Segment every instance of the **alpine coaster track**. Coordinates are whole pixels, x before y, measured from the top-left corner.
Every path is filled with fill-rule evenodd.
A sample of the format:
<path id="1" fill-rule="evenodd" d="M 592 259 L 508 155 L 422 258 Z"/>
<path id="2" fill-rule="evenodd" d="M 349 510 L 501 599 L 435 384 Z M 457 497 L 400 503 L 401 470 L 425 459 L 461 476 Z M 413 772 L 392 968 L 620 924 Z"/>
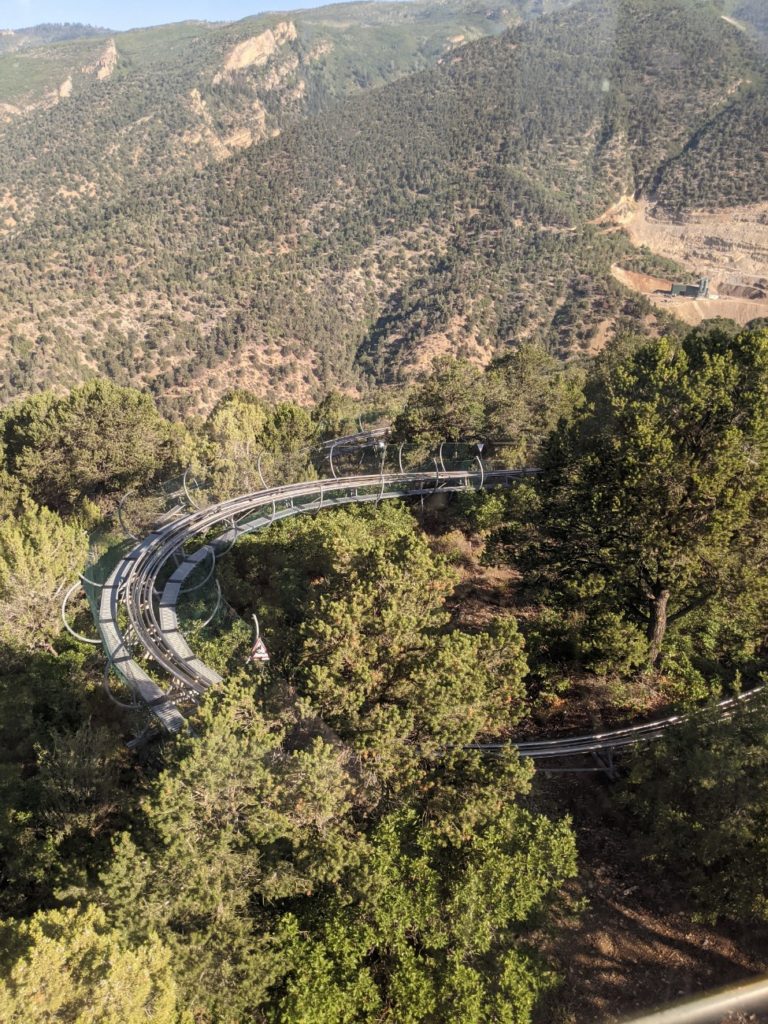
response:
<path id="1" fill-rule="evenodd" d="M 133 694 L 133 702 L 125 707 L 146 707 L 167 733 L 178 733 L 185 725 L 184 709 L 192 709 L 209 688 L 223 682 L 223 677 L 196 656 L 179 626 L 178 603 L 183 594 L 198 590 L 212 579 L 217 595 L 213 618 L 221 603 L 221 591 L 214 575 L 217 560 L 242 537 L 290 516 L 354 504 L 404 498 L 425 498 L 439 493 L 505 486 L 539 473 L 537 469 L 484 469 L 481 444 L 469 468 L 446 469 L 442 445 L 433 471 L 402 471 L 402 445 L 398 451 L 398 472 L 385 472 L 384 430 L 338 438 L 322 446 L 334 476 L 262 489 L 198 509 L 184 481 L 185 506 L 178 506 L 118 562 L 102 586 L 84 577 L 83 582 L 99 588 L 97 624 L 107 658 L 103 684 L 113 700 L 109 678 L 114 672 Z M 658 739 L 671 727 L 691 716 L 672 715 L 665 718 L 612 731 L 555 739 L 517 742 L 503 741 L 474 744 L 472 748 L 496 754 L 511 745 L 538 765 L 590 754 L 597 767 L 588 769 L 571 766 L 556 770 L 612 770 L 612 752 Z M 350 451 L 356 447 L 374 447 L 382 452 L 380 472 L 337 477 L 333 451 Z M 720 701 L 718 707 L 725 717 L 764 687 L 758 687 L 747 693 Z M 155 662 L 164 676 L 162 684 L 147 673 L 131 649 Z M 204 575 L 195 585 L 187 582 L 198 572 Z M 199 541 L 199 546 L 189 554 L 187 549 Z"/>

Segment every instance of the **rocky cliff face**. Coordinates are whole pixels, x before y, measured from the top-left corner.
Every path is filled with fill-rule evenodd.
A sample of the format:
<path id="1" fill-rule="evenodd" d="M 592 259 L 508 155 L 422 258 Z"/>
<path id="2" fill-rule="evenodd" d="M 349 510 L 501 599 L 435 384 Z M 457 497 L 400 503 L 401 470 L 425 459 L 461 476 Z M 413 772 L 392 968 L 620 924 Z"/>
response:
<path id="1" fill-rule="evenodd" d="M 238 71 L 251 66 L 262 66 L 282 46 L 297 39 L 297 30 L 293 21 L 279 23 L 272 28 L 238 43 L 227 56 L 224 66 L 224 72 Z"/>
<path id="2" fill-rule="evenodd" d="M 82 74 L 93 75 L 100 81 L 109 78 L 112 74 L 118 62 L 118 52 L 114 39 L 110 39 L 105 48 L 94 63 L 85 65 L 81 69 Z"/>

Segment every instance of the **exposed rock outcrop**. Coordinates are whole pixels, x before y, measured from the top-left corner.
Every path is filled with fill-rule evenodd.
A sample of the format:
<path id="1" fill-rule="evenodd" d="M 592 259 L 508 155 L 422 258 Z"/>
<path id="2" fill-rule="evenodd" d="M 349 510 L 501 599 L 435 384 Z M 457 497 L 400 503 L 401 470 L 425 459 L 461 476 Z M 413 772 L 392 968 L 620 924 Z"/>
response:
<path id="1" fill-rule="evenodd" d="M 297 39 L 297 32 L 295 24 L 291 21 L 283 21 L 255 36 L 238 43 L 230 52 L 225 61 L 223 71 L 217 74 L 214 79 L 214 83 L 222 80 L 225 73 L 230 73 L 253 66 L 263 66 L 276 51 L 282 46 Z"/>
<path id="2" fill-rule="evenodd" d="M 93 63 L 82 67 L 80 71 L 84 74 L 94 74 L 98 80 L 103 80 L 109 78 L 112 74 L 118 62 L 118 54 L 114 39 L 110 39 L 105 48 L 97 60 Z"/>

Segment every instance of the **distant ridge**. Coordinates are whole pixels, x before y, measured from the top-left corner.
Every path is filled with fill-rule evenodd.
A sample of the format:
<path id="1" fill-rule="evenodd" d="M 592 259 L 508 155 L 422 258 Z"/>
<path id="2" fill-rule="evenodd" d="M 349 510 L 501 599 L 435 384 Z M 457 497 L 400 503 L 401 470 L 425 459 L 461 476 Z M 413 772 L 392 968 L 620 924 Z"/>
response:
<path id="1" fill-rule="evenodd" d="M 0 28 L 0 53 L 17 50 L 23 47 L 30 47 L 76 39 L 113 34 L 110 29 L 79 23 L 43 23 L 38 25 L 13 30 Z"/>

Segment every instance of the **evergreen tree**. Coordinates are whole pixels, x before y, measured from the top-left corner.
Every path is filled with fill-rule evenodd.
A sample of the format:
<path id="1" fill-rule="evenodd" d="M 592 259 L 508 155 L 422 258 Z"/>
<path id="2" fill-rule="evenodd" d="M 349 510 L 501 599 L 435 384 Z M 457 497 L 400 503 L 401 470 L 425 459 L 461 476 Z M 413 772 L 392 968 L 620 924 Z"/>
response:
<path id="1" fill-rule="evenodd" d="M 652 661 L 658 660 L 668 625 L 710 602 L 726 602 L 748 585 L 747 575 L 764 575 L 768 500 L 768 331 L 744 332 L 734 337 L 719 331 L 696 330 L 678 347 L 665 340 L 643 346 L 587 390 L 588 402 L 573 423 L 562 423 L 549 445 L 541 494 L 540 531 L 525 552 L 526 565 L 562 600 L 619 612 L 645 627 Z"/>
<path id="2" fill-rule="evenodd" d="M 367 855 L 360 865 L 352 868 L 335 896 L 310 918 L 317 931 L 297 941 L 292 972 L 276 1019 L 289 1024 L 336 1024 L 343 1021 L 378 1020 L 384 1011 L 400 1024 L 450 1020 L 460 1024 L 528 1024 L 537 996 L 555 980 L 521 938 L 532 915 L 546 907 L 561 883 L 575 872 L 574 841 L 565 822 L 555 823 L 510 804 L 492 821 L 466 833 L 459 842 L 447 843 L 440 833 L 420 825 L 415 811 L 396 812 L 383 819 L 372 834 Z"/>
<path id="3" fill-rule="evenodd" d="M 394 422 L 393 438 L 398 441 L 405 441 L 419 445 L 429 450 L 433 449 L 443 441 L 473 440 L 482 437 L 484 429 L 483 377 L 481 369 L 465 360 L 437 359 L 428 378 L 409 396 L 403 411 Z"/>
<path id="4" fill-rule="evenodd" d="M 54 1021 L 70 1021 L 74 1024 L 191 1024 L 192 1018 L 181 1014 L 177 1008 L 177 992 L 168 951 L 156 936 L 150 936 L 140 945 L 131 944 L 120 931 L 109 926 L 104 912 L 93 906 L 40 912 L 27 922 L 3 922 L 6 974 L 0 981 L 0 1018 L 7 1024 L 49 1024 Z"/>
<path id="5" fill-rule="evenodd" d="M 763 695 L 742 706 L 730 721 L 715 712 L 697 716 L 673 731 L 634 761 L 624 793 L 639 840 L 639 852 L 664 869 L 693 898 L 700 913 L 709 919 L 725 917 L 735 920 L 768 922 L 768 703 Z"/>
<path id="6" fill-rule="evenodd" d="M 214 407 L 205 424 L 199 469 L 208 476 L 212 492 L 221 496 L 241 493 L 261 488 L 263 478 L 268 486 L 312 477 L 310 453 L 317 439 L 317 426 L 309 411 L 286 401 L 270 405 L 251 393 L 238 390 L 229 393 Z"/>
<path id="7" fill-rule="evenodd" d="M 0 521 L 0 639 L 9 644 L 29 648 L 49 646 L 52 638 L 61 630 L 60 605 L 67 586 L 76 580 L 85 563 L 88 547 L 86 534 L 76 522 L 65 522 L 54 512 L 37 506 L 27 498 L 20 516 Z"/>
<path id="8" fill-rule="evenodd" d="M 86 499 L 119 494 L 145 481 L 173 462 L 177 439 L 176 433 L 158 413 L 150 397 L 133 389 L 119 387 L 106 381 L 94 380 L 61 397 L 49 392 L 21 401 L 6 409 L 1 422 L 6 467 L 30 492 L 36 501 L 58 511 L 70 511 Z"/>

